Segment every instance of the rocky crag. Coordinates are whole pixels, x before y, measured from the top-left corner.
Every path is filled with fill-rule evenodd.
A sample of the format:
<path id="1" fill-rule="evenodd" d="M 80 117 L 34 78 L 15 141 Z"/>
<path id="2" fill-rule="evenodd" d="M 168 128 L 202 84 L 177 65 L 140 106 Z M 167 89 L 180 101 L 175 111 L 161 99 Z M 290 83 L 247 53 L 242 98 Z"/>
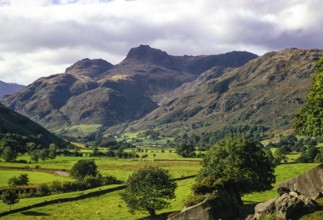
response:
<path id="1" fill-rule="evenodd" d="M 161 100 L 167 97 L 167 93 L 177 88 L 183 84 L 194 80 L 205 71 L 216 66 L 221 69 L 239 67 L 258 56 L 247 52 L 232 52 L 218 55 L 202 56 L 172 56 L 163 51 L 144 45 L 131 49 L 126 57 L 121 63 L 114 65 L 102 59 L 84 59 L 67 68 L 65 73 L 40 78 L 19 92 L 4 99 L 2 103 L 8 107 L 26 116 L 39 123 L 48 129 L 55 130 L 70 126 L 83 124 L 87 125 L 98 124 L 106 127 L 139 119 L 158 107 Z"/>
<path id="2" fill-rule="evenodd" d="M 315 199 L 320 198 L 323 194 L 323 164 L 320 165 L 296 177 L 283 182 L 277 184 L 277 191 L 280 196 L 274 199 L 261 203 L 257 204 L 255 208 L 255 214 L 248 216 L 246 220 L 255 220 L 263 218 L 270 215 L 275 214 L 276 219 L 280 220 L 291 219 L 296 219 L 301 216 L 307 213 L 315 211 L 318 208 L 314 200 Z"/>

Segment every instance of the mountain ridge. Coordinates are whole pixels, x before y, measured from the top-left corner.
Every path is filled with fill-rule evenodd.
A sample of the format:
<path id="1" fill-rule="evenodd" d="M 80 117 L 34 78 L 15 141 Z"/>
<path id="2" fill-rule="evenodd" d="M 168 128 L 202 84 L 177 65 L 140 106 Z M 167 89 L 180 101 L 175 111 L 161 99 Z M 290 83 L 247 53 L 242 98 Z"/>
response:
<path id="1" fill-rule="evenodd" d="M 56 130 L 70 125 L 89 124 L 99 124 L 108 127 L 121 123 L 139 119 L 158 107 L 158 103 L 166 97 L 169 92 L 183 84 L 195 79 L 207 68 L 217 66 L 222 69 L 240 66 L 257 56 L 248 52 L 236 52 L 218 55 L 206 56 L 172 56 L 160 50 L 142 45 L 130 50 L 127 56 L 121 63 L 114 65 L 100 59 L 91 60 L 87 59 L 80 60 L 66 69 L 65 73 L 40 78 L 16 94 L 7 97 L 2 101 L 6 106 L 27 116 L 49 129 Z M 170 65 L 170 61 L 175 62 L 174 66 Z"/>
<path id="2" fill-rule="evenodd" d="M 172 135 L 179 134 L 184 132 L 193 133 L 202 133 L 215 131 L 230 126 L 248 125 L 263 126 L 273 129 L 286 129 L 290 128 L 293 121 L 293 114 L 305 101 L 306 92 L 310 88 L 311 82 L 311 74 L 314 73 L 316 62 L 323 54 L 323 50 L 313 49 L 304 50 L 292 48 L 286 50 L 271 52 L 252 60 L 241 67 L 234 69 L 228 69 L 224 70 L 217 68 L 213 68 L 200 75 L 196 80 L 183 85 L 177 89 L 163 102 L 159 108 L 153 111 L 138 121 L 129 126 L 125 132 L 151 129 Z"/>
<path id="3" fill-rule="evenodd" d="M 11 94 L 19 91 L 25 87 L 26 86 L 14 83 L 7 83 L 0 80 L 0 100 L 2 100 L 5 95 L 9 95 Z"/>

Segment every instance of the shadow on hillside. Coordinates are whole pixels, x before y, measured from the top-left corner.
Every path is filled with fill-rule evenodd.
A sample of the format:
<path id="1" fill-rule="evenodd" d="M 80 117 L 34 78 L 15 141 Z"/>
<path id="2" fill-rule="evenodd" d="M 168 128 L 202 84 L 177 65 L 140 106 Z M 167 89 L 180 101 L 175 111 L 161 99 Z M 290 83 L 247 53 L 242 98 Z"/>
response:
<path id="1" fill-rule="evenodd" d="M 31 216 L 50 216 L 50 214 L 40 212 L 34 211 L 26 211 L 24 212 L 20 212 L 24 215 Z"/>

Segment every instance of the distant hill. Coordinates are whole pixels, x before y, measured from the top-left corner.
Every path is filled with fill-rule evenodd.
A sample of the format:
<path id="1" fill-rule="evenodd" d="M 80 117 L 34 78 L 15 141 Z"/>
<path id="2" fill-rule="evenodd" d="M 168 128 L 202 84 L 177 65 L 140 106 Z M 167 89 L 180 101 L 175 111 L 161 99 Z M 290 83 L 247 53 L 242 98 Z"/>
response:
<path id="1" fill-rule="evenodd" d="M 25 86 L 13 83 L 7 83 L 0 80 L 0 100 L 6 95 L 8 95 L 16 92 L 19 91 L 25 87 Z"/>
<path id="2" fill-rule="evenodd" d="M 139 119 L 157 108 L 160 102 L 167 98 L 169 93 L 184 83 L 193 81 L 203 72 L 215 67 L 221 69 L 239 67 L 258 56 L 247 52 L 232 52 L 220 55 L 202 56 L 172 56 L 160 50 L 152 48 L 146 45 L 141 45 L 130 50 L 126 58 L 119 65 L 113 65 L 101 59 L 92 60 L 88 59 L 81 60 L 66 69 L 65 73 L 50 76 L 39 79 L 19 92 L 3 99 L 4 105 L 25 115 L 36 121 L 45 127 L 52 130 L 59 129 L 72 125 L 89 124 L 100 124 L 106 127 Z"/>
<path id="3" fill-rule="evenodd" d="M 32 121 L 26 117 L 19 114 L 5 107 L 4 105 L 0 104 L 0 134 L 12 133 L 13 134 L 18 134 L 22 136 L 26 136 L 30 140 L 28 141 L 35 140 L 44 145 L 48 147 L 51 143 L 55 143 L 58 147 L 63 147 L 67 144 L 65 141 L 51 133 L 44 128 L 38 124 Z"/>
<path id="4" fill-rule="evenodd" d="M 150 113 L 146 116 L 135 123 L 128 127 L 127 131 L 137 131 L 143 129 L 154 129 L 171 135 L 183 134 L 184 132 L 200 134 L 215 131 L 230 126 L 248 125 L 253 126 L 263 126 L 273 130 L 291 128 L 293 121 L 293 115 L 304 103 L 307 92 L 311 85 L 311 75 L 314 71 L 318 59 L 323 56 L 323 50 L 315 50 L 288 49 L 283 51 L 271 52 L 252 60 L 243 66 L 238 68 L 229 70 L 215 67 L 207 71 L 198 77 L 195 81 L 185 84 L 174 91 L 164 101 L 160 103 L 160 107 Z"/>

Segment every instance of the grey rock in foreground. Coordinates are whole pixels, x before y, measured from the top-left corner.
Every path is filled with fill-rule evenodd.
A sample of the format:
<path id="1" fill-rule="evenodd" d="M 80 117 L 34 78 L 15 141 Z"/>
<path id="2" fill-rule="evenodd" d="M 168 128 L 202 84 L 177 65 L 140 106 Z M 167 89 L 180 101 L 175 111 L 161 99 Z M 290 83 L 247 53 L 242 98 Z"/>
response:
<path id="1" fill-rule="evenodd" d="M 227 189 L 225 190 L 218 190 L 216 198 L 212 199 L 206 199 L 202 202 L 194 206 L 189 207 L 182 210 L 181 212 L 174 216 L 169 218 L 168 220 L 213 220 L 224 219 L 222 220 L 231 219 L 239 219 L 243 212 L 242 203 L 239 195 L 236 191 Z"/>
<path id="2" fill-rule="evenodd" d="M 293 178 L 277 184 L 277 191 L 279 192 L 288 190 L 297 192 L 303 195 L 311 198 L 315 200 L 316 199 L 323 195 L 323 164 L 320 164 L 320 165 L 298 176 Z"/>
<path id="3" fill-rule="evenodd" d="M 323 164 L 320 165 L 298 176 L 293 178 L 277 184 L 277 190 L 280 196 L 275 199 L 270 200 L 263 203 L 257 204 L 255 208 L 255 214 L 248 216 L 246 220 L 254 220 L 263 218 L 272 214 L 276 213 L 276 219 L 294 219 L 302 215 L 316 210 L 317 206 L 314 200 L 322 196 L 323 194 Z"/>
<path id="4" fill-rule="evenodd" d="M 317 206 L 313 200 L 303 195 L 299 194 L 295 192 L 288 192 L 290 193 L 285 193 L 277 198 L 266 202 L 257 204 L 255 208 L 255 214 L 247 217 L 247 220 L 255 220 L 263 218 L 272 214 L 276 212 L 276 219 L 282 219 L 280 220 L 290 219 L 294 219 L 303 214 L 311 212 L 315 210 Z"/>

